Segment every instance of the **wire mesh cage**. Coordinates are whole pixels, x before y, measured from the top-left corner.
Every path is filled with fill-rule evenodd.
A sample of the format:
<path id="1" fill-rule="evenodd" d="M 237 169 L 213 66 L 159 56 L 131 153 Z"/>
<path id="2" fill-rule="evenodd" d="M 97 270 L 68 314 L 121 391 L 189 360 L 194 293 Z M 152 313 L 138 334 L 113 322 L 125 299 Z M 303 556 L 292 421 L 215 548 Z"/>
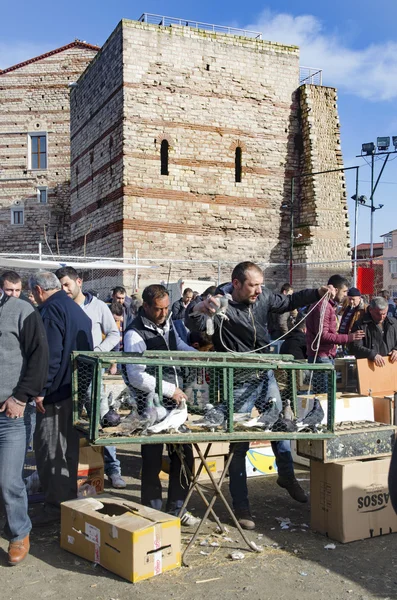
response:
<path id="1" fill-rule="evenodd" d="M 73 353 L 73 383 L 74 425 L 96 444 L 146 443 L 218 441 L 267 440 L 302 438 L 324 438 L 333 436 L 336 389 L 336 380 L 333 365 L 300 363 L 288 355 L 262 355 L 248 356 L 201 352 L 152 352 L 141 353 Z M 105 371 L 113 364 L 117 364 L 122 374 L 124 385 L 119 393 L 105 387 Z"/>

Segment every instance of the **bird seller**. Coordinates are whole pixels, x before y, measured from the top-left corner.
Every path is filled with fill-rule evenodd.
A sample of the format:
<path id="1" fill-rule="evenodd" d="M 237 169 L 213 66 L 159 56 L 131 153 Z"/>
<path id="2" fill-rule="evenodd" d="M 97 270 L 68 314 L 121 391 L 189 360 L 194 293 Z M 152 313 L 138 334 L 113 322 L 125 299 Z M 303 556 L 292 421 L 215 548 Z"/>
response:
<path id="1" fill-rule="evenodd" d="M 227 318 L 222 321 L 222 331 L 217 319 L 213 339 L 214 349 L 218 352 L 265 352 L 270 342 L 267 327 L 269 311 L 280 314 L 317 302 L 326 294 L 335 296 L 335 290 L 332 285 L 300 291 L 287 295 L 274 293 L 263 286 L 264 278 L 262 269 L 255 263 L 246 261 L 238 264 L 233 270 L 231 282 L 218 288 L 214 296 L 201 299 L 188 307 L 185 322 L 190 330 L 202 331 L 206 329 L 206 321 L 209 316 L 213 316 L 221 303 L 219 298 L 228 294 L 229 298 L 226 314 Z M 249 506 L 245 459 L 249 446 L 248 442 L 235 443 L 234 455 L 229 468 L 230 486 L 234 512 L 241 527 L 254 530 L 255 524 Z M 262 378 L 242 384 L 234 389 L 235 412 L 250 412 L 254 406 L 274 398 L 281 402 L 280 393 L 273 371 L 268 371 Z M 289 440 L 271 442 L 278 470 L 278 485 L 287 490 L 293 499 L 300 502 L 307 502 L 307 496 L 295 477 L 292 457 Z"/>

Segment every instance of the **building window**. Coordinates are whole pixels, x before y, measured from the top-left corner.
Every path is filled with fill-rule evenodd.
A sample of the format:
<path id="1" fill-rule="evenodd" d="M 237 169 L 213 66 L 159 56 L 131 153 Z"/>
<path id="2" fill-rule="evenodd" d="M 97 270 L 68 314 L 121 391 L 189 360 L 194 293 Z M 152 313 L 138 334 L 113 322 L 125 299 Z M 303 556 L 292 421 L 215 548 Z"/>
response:
<path id="1" fill-rule="evenodd" d="M 41 204 L 47 204 L 48 196 L 48 188 L 43 186 L 37 188 L 37 194 L 38 202 Z"/>
<path id="2" fill-rule="evenodd" d="M 24 223 L 24 211 L 23 207 L 17 206 L 19 207 L 12 207 L 11 210 L 11 224 L 14 225 L 23 225 Z"/>
<path id="3" fill-rule="evenodd" d="M 390 260 L 389 263 L 389 272 L 392 274 L 396 274 L 397 272 L 397 260 Z"/>
<path id="4" fill-rule="evenodd" d="M 242 148 L 238 146 L 235 150 L 235 181 L 236 183 L 241 182 L 242 172 Z"/>
<path id="5" fill-rule="evenodd" d="M 47 133 L 35 133 L 33 134 L 29 134 L 28 140 L 29 150 L 29 163 L 28 168 L 34 170 L 43 169 L 47 169 Z"/>
<path id="6" fill-rule="evenodd" d="M 169 155 L 169 143 L 168 141 L 164 139 L 161 143 L 160 155 L 161 161 L 161 175 L 169 175 L 168 165 Z"/>
<path id="7" fill-rule="evenodd" d="M 393 243 L 392 234 L 389 234 L 384 236 L 384 248 L 391 248 L 393 247 Z"/>

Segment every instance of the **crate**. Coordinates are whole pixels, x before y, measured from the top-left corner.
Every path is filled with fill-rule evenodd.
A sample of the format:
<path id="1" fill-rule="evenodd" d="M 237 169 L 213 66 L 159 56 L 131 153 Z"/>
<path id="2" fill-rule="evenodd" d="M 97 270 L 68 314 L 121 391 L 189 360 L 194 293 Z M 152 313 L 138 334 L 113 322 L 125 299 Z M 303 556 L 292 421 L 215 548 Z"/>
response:
<path id="1" fill-rule="evenodd" d="M 122 353 L 73 352 L 73 386 L 74 424 L 93 444 L 106 445 L 132 443 L 145 444 L 149 443 L 234 442 L 240 441 L 317 438 L 332 437 L 334 428 L 335 397 L 336 385 L 333 365 L 300 363 L 288 355 L 245 355 L 221 353 L 181 352 L 146 352 L 142 354 Z M 188 397 L 187 406 L 189 416 L 184 430 L 173 432 L 159 432 L 148 434 L 143 425 L 134 430 L 127 429 L 128 421 L 122 421 L 120 426 L 104 428 L 100 427 L 100 404 L 103 385 L 103 370 L 116 361 L 126 373 L 135 374 L 139 379 L 140 367 L 144 365 L 147 373 L 153 377 L 155 392 L 150 395 L 137 391 L 137 386 L 130 388 L 132 403 L 139 425 L 148 420 L 147 415 L 173 409 L 176 405 L 163 394 L 163 387 L 170 373 L 178 375 L 179 387 L 186 391 L 198 375 L 208 386 L 208 396 L 205 403 L 211 403 L 221 417 L 222 422 L 210 427 L 199 424 L 207 410 L 197 401 Z M 266 428 L 246 426 L 255 410 L 265 414 L 270 402 L 278 414 L 290 407 L 294 421 L 298 419 L 297 400 L 297 388 L 299 376 L 302 370 L 309 374 L 309 392 L 316 395 L 325 390 L 326 408 L 322 425 L 317 428 L 286 430 L 280 420 Z"/>
<path id="2" fill-rule="evenodd" d="M 378 458 L 390 456 L 393 448 L 397 427 L 374 422 L 366 422 L 361 421 L 354 423 L 344 423 L 336 426 L 335 431 L 335 435 L 332 439 L 316 440 L 297 440 L 297 452 L 299 456 L 326 463 L 349 461 L 356 459 Z"/>

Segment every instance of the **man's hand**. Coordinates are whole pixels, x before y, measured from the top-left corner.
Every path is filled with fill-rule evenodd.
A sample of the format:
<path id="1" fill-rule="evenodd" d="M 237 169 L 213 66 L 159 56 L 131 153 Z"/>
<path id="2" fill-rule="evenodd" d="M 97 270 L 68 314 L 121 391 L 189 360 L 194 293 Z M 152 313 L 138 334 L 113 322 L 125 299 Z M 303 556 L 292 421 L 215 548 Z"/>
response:
<path id="1" fill-rule="evenodd" d="M 36 405 L 36 412 L 39 412 L 43 414 L 46 412 L 44 407 L 43 404 L 44 397 L 38 397 L 34 398 Z"/>
<path id="2" fill-rule="evenodd" d="M 6 416 L 12 419 L 22 418 L 24 414 L 26 404 L 20 404 L 19 401 L 17 403 L 12 395 L 0 406 L 0 412 L 5 412 Z"/>
<path id="3" fill-rule="evenodd" d="M 317 290 L 320 296 L 321 297 L 322 297 L 329 292 L 330 293 L 332 298 L 335 298 L 336 294 L 336 290 L 333 285 L 328 285 L 326 286 L 322 286 Z"/>
<path id="4" fill-rule="evenodd" d="M 117 363 L 112 363 L 108 371 L 110 375 L 116 375 L 117 373 Z"/>
<path id="5" fill-rule="evenodd" d="M 377 354 L 374 359 L 374 362 L 376 366 L 381 367 L 385 366 L 385 362 L 384 357 L 380 356 L 382 355 Z"/>
<path id="6" fill-rule="evenodd" d="M 198 312 L 209 316 L 213 316 L 220 307 L 220 301 L 217 299 L 223 296 L 219 295 L 215 296 L 209 296 L 204 300 L 195 305 L 192 312 Z"/>
<path id="7" fill-rule="evenodd" d="M 348 341 L 351 342 L 363 339 L 365 336 L 365 332 L 362 330 L 358 330 L 353 333 L 348 334 Z"/>
<path id="8" fill-rule="evenodd" d="M 180 404 L 182 400 L 186 400 L 187 398 L 187 397 L 183 391 L 179 388 L 177 387 L 175 390 L 173 395 L 172 398 L 178 405 Z"/>
<path id="9" fill-rule="evenodd" d="M 397 360 L 397 350 L 392 350 L 390 354 L 389 353 L 391 363 L 395 363 Z"/>

